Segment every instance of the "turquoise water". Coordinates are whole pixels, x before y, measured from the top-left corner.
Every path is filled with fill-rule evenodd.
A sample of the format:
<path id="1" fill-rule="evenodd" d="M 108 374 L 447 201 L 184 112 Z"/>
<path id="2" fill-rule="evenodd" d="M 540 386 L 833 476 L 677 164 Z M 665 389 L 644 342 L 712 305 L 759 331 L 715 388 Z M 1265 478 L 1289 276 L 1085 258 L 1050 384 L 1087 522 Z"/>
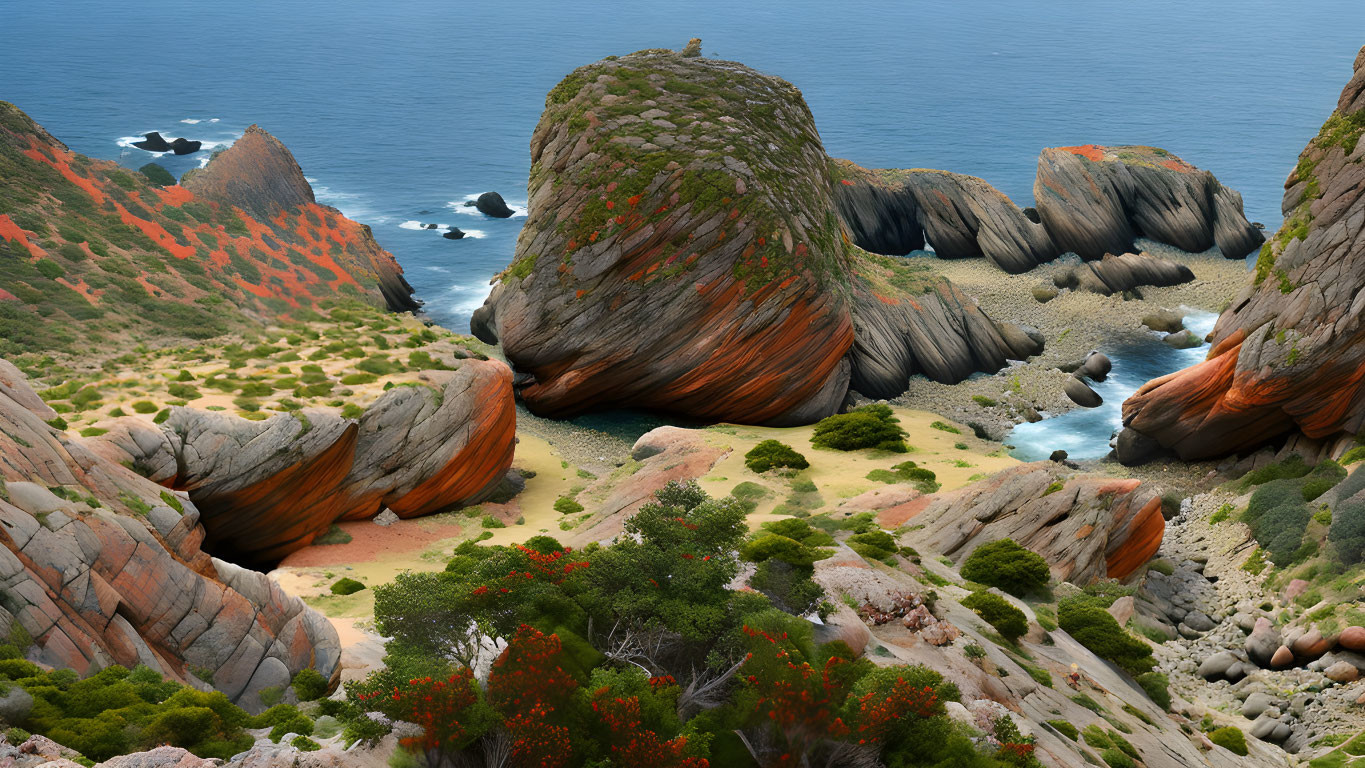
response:
<path id="1" fill-rule="evenodd" d="M 804 91 L 829 152 L 871 166 L 944 168 L 980 176 L 1027 205 L 1039 148 L 1082 143 L 1143 143 L 1164 146 L 1214 173 L 1246 196 L 1249 217 L 1276 227 L 1282 181 L 1300 149 L 1329 113 L 1363 38 L 1365 3 L 1355 0 L 1286 3 L 1054 0 L 1048 2 L 841 4 L 819 2 L 503 3 L 257 1 L 197 3 L 152 0 L 131 4 L 70 0 L 60 4 L 7 2 L 0 12 L 0 98 L 15 102 L 77 151 L 138 166 L 152 158 L 119 142 L 147 131 L 226 143 L 257 122 L 290 146 L 322 200 L 373 226 L 378 240 L 396 254 L 435 319 L 459 331 L 487 293 L 487 281 L 509 261 L 523 217 L 492 221 L 458 207 L 466 197 L 491 189 L 524 206 L 529 141 L 547 90 L 576 65 L 646 47 L 680 47 L 690 36 L 704 37 L 704 51 L 785 77 Z M 478 235 L 460 242 L 402 226 L 407 222 L 453 224 Z M 163 160 L 177 174 L 200 162 L 193 157 Z"/>

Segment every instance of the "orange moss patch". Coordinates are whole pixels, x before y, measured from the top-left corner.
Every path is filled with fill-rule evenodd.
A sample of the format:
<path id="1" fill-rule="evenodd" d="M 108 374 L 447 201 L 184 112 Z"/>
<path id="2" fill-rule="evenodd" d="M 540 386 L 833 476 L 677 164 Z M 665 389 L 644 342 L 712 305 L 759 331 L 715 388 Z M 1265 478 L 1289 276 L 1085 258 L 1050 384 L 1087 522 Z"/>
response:
<path id="1" fill-rule="evenodd" d="M 1081 156 L 1096 162 L 1103 160 L 1104 156 L 1103 148 L 1097 145 L 1091 144 L 1086 145 L 1062 147 L 1057 147 L 1058 150 Z"/>
<path id="2" fill-rule="evenodd" d="M 24 150 L 23 154 L 36 161 L 44 163 L 52 167 L 70 182 L 79 187 L 92 197 L 96 203 L 102 205 L 108 197 L 93 180 L 81 176 L 72 170 L 69 164 L 75 153 L 55 147 L 48 147 L 53 153 L 54 157 L 50 157 L 41 150 L 45 145 L 41 144 L 36 136 L 29 136 L 30 149 Z"/>
<path id="3" fill-rule="evenodd" d="M 28 240 L 26 231 L 22 229 L 5 214 L 0 214 L 0 236 L 9 241 L 14 241 L 24 246 L 35 259 L 46 255 L 45 251 Z"/>
<path id="4" fill-rule="evenodd" d="M 161 188 L 158 192 L 162 206 L 179 207 L 194 200 L 194 195 L 183 187 L 178 185 L 174 185 L 165 188 Z"/>

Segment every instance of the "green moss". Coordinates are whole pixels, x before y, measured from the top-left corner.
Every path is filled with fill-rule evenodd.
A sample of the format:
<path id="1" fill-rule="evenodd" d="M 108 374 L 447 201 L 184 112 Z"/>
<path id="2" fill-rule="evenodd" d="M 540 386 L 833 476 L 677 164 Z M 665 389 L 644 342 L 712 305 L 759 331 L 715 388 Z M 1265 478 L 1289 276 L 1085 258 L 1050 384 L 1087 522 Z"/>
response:
<path id="1" fill-rule="evenodd" d="M 335 595 L 350 595 L 368 588 L 362 583 L 348 577 L 343 577 L 330 586 L 330 592 Z"/>

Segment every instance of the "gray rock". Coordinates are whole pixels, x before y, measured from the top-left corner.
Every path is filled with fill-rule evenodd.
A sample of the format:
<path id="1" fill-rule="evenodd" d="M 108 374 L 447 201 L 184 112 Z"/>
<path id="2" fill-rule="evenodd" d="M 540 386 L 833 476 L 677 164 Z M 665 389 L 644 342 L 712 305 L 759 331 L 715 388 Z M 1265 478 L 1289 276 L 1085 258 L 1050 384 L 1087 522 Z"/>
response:
<path id="1" fill-rule="evenodd" d="M 1266 716 L 1262 716 L 1254 722 L 1249 731 L 1250 735 L 1254 737 L 1270 743 L 1280 743 L 1288 739 L 1292 732 L 1291 726 L 1277 719 Z"/>
<path id="2" fill-rule="evenodd" d="M 1077 372 L 1095 381 L 1104 381 L 1112 368 L 1112 363 L 1108 357 L 1099 351 L 1092 351 L 1085 359 Z"/>
<path id="3" fill-rule="evenodd" d="M 1186 614 L 1183 620 L 1185 624 L 1200 632 L 1206 632 L 1211 630 L 1218 624 L 1201 611 L 1196 610 Z"/>
<path id="4" fill-rule="evenodd" d="M 1198 674 L 1205 679 L 1211 681 L 1223 678 L 1231 667 L 1241 662 L 1232 652 L 1225 651 L 1214 654 L 1203 661 L 1198 668 Z"/>
<path id="5" fill-rule="evenodd" d="M 34 702 L 32 696 L 19 685 L 10 683 L 0 683 L 3 689 L 0 693 L 0 723 L 12 726 L 18 726 L 25 720 L 32 708 Z"/>
<path id="6" fill-rule="evenodd" d="M 1088 408 L 1098 407 L 1104 403 L 1101 396 L 1093 390 L 1083 381 L 1073 376 L 1066 381 L 1063 390 L 1067 397 L 1078 405 Z"/>
<path id="7" fill-rule="evenodd" d="M 397 514 L 390 509 L 386 507 L 372 520 L 377 525 L 385 527 L 394 524 L 400 520 Z"/>
<path id="8" fill-rule="evenodd" d="M 1178 349 L 1187 349 L 1201 346 L 1204 341 L 1187 329 L 1173 333 L 1171 333 L 1163 337 L 1163 342 L 1169 346 Z"/>
<path id="9" fill-rule="evenodd" d="M 1255 692 L 1248 696 L 1244 702 L 1241 711 L 1243 716 L 1248 719 L 1255 720 L 1268 710 L 1279 707 L 1284 703 L 1263 692 Z"/>
<path id="10" fill-rule="evenodd" d="M 1057 289 L 1050 286 L 1035 286 L 1031 291 L 1033 298 L 1041 303 L 1045 303 L 1055 298 L 1059 293 Z"/>
<path id="11" fill-rule="evenodd" d="M 1264 668 L 1269 667 L 1274 654 L 1281 644 L 1280 633 L 1268 619 L 1258 618 L 1255 623 L 1252 631 L 1245 641 L 1245 649 L 1250 660 Z"/>
<path id="12" fill-rule="evenodd" d="M 1157 312 L 1144 317 L 1142 321 L 1144 325 L 1155 331 L 1166 333 L 1173 333 L 1183 329 L 1183 314 L 1167 309 L 1162 309 Z"/>

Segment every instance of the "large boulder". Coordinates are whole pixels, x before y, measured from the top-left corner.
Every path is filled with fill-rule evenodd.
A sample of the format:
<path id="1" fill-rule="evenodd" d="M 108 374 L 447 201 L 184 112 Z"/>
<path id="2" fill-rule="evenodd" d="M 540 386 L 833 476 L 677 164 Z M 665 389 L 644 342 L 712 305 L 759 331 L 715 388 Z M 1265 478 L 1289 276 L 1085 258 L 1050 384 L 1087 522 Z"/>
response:
<path id="1" fill-rule="evenodd" d="M 1136 480 L 1112 479 L 1069 472 L 1063 465 L 1048 461 L 1015 466 L 958 490 L 939 493 L 925 499 L 922 509 L 910 518 L 914 529 L 907 538 L 915 547 L 940 552 L 958 562 L 981 544 L 1007 537 L 1042 556 L 1048 562 L 1056 579 L 1081 584 L 1104 578 L 1125 579 L 1157 553 L 1164 530 L 1160 493 Z"/>
<path id="2" fill-rule="evenodd" d="M 840 183 L 835 189 L 839 211 L 857 245 L 875 253 L 903 255 L 929 244 L 939 258 L 984 257 L 1008 273 L 1022 273 L 1061 254 L 1042 225 L 1031 220 L 1002 193 L 979 178 L 938 170 L 866 170 L 846 161 L 836 161 Z"/>
<path id="3" fill-rule="evenodd" d="M 1162 149 L 1152 147 L 1087 145 L 1046 149 L 1040 155 L 1034 189 L 1037 210 L 1043 224 L 1060 250 L 1075 252 L 1084 259 L 1099 259 L 1107 253 L 1124 253 L 1132 250 L 1135 237 L 1144 236 L 1190 252 L 1202 252 L 1216 245 L 1227 258 L 1243 258 L 1263 242 L 1263 234 L 1243 217 L 1241 194 L 1222 186 L 1210 172 L 1201 170 Z"/>
<path id="4" fill-rule="evenodd" d="M 392 388 L 354 421 L 324 410 L 279 414 L 262 421 L 249 421 L 231 415 L 178 407 L 158 429 L 132 417 L 120 419 L 109 433 L 93 440 L 99 450 L 114 461 L 124 461 L 170 488 L 186 491 L 203 516 L 207 549 L 236 561 L 265 566 L 306 545 L 338 520 L 368 519 L 387 508 L 404 519 L 481 501 L 494 491 L 510 467 L 515 443 L 515 413 L 509 369 L 500 362 L 464 358 L 453 371 L 424 371 L 417 386 Z"/>
<path id="5" fill-rule="evenodd" d="M 1065 279 L 1069 287 L 1098 294 L 1109 295 L 1129 291 L 1140 286 L 1171 286 L 1193 281 L 1195 277 L 1192 271 L 1186 266 L 1146 252 L 1141 253 L 1105 254 L 1101 260 L 1087 262 L 1074 269 Z"/>
<path id="6" fill-rule="evenodd" d="M 804 99 L 791 84 L 735 63 L 651 49 L 581 67 L 552 90 L 532 139 L 528 213 L 511 266 L 495 280 L 491 295 L 470 321 L 473 332 L 487 343 L 499 343 L 517 372 L 517 392 L 534 414 L 564 417 L 603 407 L 639 407 L 675 412 L 702 419 L 771 424 L 807 423 L 836 412 L 855 377 L 882 396 L 904 390 L 915 372 L 952 382 L 1038 351 L 1038 340 L 993 322 L 924 263 L 912 264 L 865 253 L 849 242 L 836 212 L 831 167 Z"/>
<path id="7" fill-rule="evenodd" d="M 171 151 L 172 147 L 171 143 L 168 142 L 156 131 L 144 134 L 144 139 L 140 141 L 135 141 L 131 144 L 137 148 L 152 152 L 164 152 Z"/>
<path id="8" fill-rule="evenodd" d="M 325 619 L 263 575 L 214 560 L 200 548 L 205 532 L 195 505 L 93 450 L 87 441 L 58 432 L 43 423 L 50 413 L 10 364 L 0 361 L 0 530 L 0 627 L 16 622 L 35 640 L 29 653 L 41 662 L 87 674 L 115 663 L 128 667 L 143 664 L 179 681 L 203 686 L 198 674 L 207 669 L 211 685 L 244 706 L 259 710 L 259 685 L 269 677 L 287 680 L 308 666 L 334 681 L 339 678 L 340 646 L 335 629 Z"/>
<path id="9" fill-rule="evenodd" d="M 1219 317 L 1207 361 L 1149 382 L 1123 404 L 1124 427 L 1148 436 L 1188 461 L 1247 451 L 1296 432 L 1316 441 L 1357 434 L 1365 425 L 1365 301 L 1359 300 L 1365 285 L 1365 248 L 1360 245 L 1365 226 L 1365 144 L 1357 140 L 1365 130 L 1361 93 L 1365 86 L 1365 54 L 1357 58 L 1355 76 L 1343 91 L 1334 114 L 1303 152 L 1287 181 L 1283 207 L 1286 223 L 1261 252 L 1254 278 Z"/>
<path id="10" fill-rule="evenodd" d="M 514 211 L 507 205 L 499 193 L 490 191 L 481 194 L 474 202 L 474 206 L 480 212 L 488 216 L 496 218 L 508 218 L 514 215 Z"/>

